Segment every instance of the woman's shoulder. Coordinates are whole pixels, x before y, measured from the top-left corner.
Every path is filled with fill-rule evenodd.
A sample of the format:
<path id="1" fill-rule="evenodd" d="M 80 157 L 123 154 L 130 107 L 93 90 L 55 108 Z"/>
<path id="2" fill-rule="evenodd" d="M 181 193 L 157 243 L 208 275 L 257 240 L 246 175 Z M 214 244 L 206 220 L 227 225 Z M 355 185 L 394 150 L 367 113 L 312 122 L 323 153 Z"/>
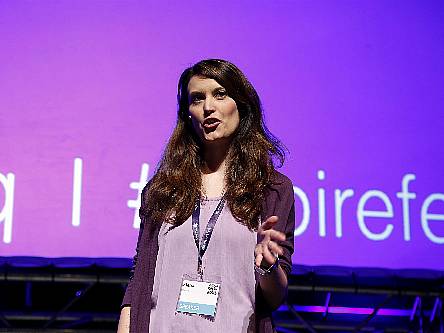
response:
<path id="1" fill-rule="evenodd" d="M 149 212 L 148 205 L 148 195 L 149 189 L 152 183 L 152 179 L 150 179 L 146 185 L 144 187 L 141 193 L 141 203 L 139 211 L 139 215 L 142 220 L 146 217 L 148 217 L 148 210 Z"/>
<path id="2" fill-rule="evenodd" d="M 280 193 L 293 193 L 293 186 L 292 182 L 289 177 L 288 177 L 284 174 L 276 170 L 275 170 L 271 178 L 271 183 L 269 187 L 271 191 L 276 191 Z"/>
<path id="3" fill-rule="evenodd" d="M 267 210 L 272 207 L 274 207 L 278 203 L 286 205 L 291 205 L 294 201 L 294 197 L 293 186 L 291 180 L 287 176 L 280 172 L 276 171 L 275 170 L 271 178 L 271 181 L 266 190 L 265 193 L 263 209 Z"/>
<path id="4" fill-rule="evenodd" d="M 282 173 L 275 171 L 272 176 L 271 183 L 266 191 L 264 201 L 263 201 L 261 217 L 264 222 L 270 215 L 278 215 L 282 220 L 276 226 L 277 230 L 285 230 L 287 227 L 287 221 L 290 216 L 294 202 L 294 194 L 292 182 L 287 176 Z"/>
<path id="5" fill-rule="evenodd" d="M 150 179 L 144 187 L 141 193 L 141 201 L 142 207 L 145 203 L 146 204 L 148 196 L 149 189 L 152 183 L 152 179 Z"/>

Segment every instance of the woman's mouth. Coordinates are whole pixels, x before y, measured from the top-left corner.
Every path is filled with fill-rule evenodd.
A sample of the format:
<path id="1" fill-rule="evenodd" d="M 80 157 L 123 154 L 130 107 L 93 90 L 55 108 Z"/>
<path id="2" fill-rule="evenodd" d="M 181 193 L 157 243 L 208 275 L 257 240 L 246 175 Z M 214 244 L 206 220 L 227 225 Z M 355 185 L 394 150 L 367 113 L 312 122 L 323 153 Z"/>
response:
<path id="1" fill-rule="evenodd" d="M 220 120 L 215 118 L 207 118 L 203 123 L 203 127 L 206 129 L 214 129 L 220 124 Z"/>

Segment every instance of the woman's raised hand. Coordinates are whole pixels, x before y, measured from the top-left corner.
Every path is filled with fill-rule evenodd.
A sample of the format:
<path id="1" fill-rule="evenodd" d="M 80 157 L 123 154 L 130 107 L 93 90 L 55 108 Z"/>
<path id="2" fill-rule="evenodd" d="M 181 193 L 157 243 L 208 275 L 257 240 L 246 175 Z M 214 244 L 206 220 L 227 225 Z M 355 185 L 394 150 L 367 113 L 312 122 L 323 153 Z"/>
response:
<path id="1" fill-rule="evenodd" d="M 261 224 L 258 230 L 259 239 L 263 239 L 255 246 L 255 265 L 259 268 L 262 264 L 262 267 L 270 267 L 275 263 L 277 259 L 277 255 L 283 255 L 283 249 L 277 242 L 281 241 L 285 241 L 286 237 L 284 233 L 272 229 L 279 220 L 277 216 L 270 216 L 265 222 Z"/>

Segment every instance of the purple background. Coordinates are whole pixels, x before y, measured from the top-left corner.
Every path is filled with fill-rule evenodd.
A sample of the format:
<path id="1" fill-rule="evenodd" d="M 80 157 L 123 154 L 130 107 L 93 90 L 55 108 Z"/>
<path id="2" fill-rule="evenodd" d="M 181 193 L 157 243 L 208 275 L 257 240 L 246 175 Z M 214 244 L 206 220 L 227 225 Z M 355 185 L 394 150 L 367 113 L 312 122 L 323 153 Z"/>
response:
<path id="1" fill-rule="evenodd" d="M 268 126 L 288 147 L 290 154 L 282 171 L 309 197 L 311 213 L 308 227 L 296 240 L 294 263 L 403 268 L 427 268 L 444 269 L 444 244 L 437 244 L 427 238 L 421 225 L 421 205 L 431 193 L 444 193 L 444 152 L 443 137 L 444 113 L 444 3 L 440 1 L 266 1 L 165 2 L 119 1 L 0 1 L 0 174 L 14 173 L 15 178 L 11 243 L 3 243 L 5 221 L 0 221 L 0 255 L 77 256 L 129 257 L 133 255 L 138 230 L 133 228 L 134 209 L 128 208 L 127 201 L 136 199 L 138 193 L 128 185 L 139 180 L 142 163 L 148 163 L 151 176 L 175 121 L 177 79 L 185 67 L 203 58 L 215 57 L 228 59 L 239 66 L 258 90 L 263 102 Z M 356 213 L 359 199 L 366 191 L 375 189 L 385 192 L 393 205 L 394 218 L 365 218 L 369 229 L 379 234 L 389 222 L 395 227 L 386 240 L 372 241 L 365 237 L 358 226 Z M 410 173 L 417 177 L 408 186 L 417 195 L 410 202 L 411 241 L 403 240 L 402 204 L 396 193 L 401 191 L 402 177 Z M 76 156 L 83 159 L 83 177 L 80 227 L 72 227 L 73 165 Z M 354 189 L 354 196 L 345 201 L 343 209 L 343 238 L 335 237 L 334 189 Z M 319 236 L 317 191 L 321 187 L 326 191 L 326 237 Z M 429 225 L 436 236 L 444 238 L 444 221 L 430 221 Z M 435 200 L 428 211 L 444 215 L 444 200 Z M 381 200 L 371 199 L 366 209 L 385 210 Z M 302 220 L 302 204 L 296 195 L 297 225 Z M 5 202 L 4 186 L 0 185 L 0 212 Z M 325 170 L 325 181 L 317 180 L 317 170 Z"/>

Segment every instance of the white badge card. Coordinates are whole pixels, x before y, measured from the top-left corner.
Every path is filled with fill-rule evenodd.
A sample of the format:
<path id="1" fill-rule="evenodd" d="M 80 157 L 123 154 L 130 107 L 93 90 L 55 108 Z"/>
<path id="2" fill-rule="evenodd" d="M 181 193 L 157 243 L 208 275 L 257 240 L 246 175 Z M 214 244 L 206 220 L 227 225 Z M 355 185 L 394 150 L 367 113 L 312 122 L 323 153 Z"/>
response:
<path id="1" fill-rule="evenodd" d="M 176 311 L 182 313 L 195 314 L 214 317 L 216 313 L 217 304 L 220 288 L 220 283 L 207 282 L 184 278 L 182 284 Z"/>

